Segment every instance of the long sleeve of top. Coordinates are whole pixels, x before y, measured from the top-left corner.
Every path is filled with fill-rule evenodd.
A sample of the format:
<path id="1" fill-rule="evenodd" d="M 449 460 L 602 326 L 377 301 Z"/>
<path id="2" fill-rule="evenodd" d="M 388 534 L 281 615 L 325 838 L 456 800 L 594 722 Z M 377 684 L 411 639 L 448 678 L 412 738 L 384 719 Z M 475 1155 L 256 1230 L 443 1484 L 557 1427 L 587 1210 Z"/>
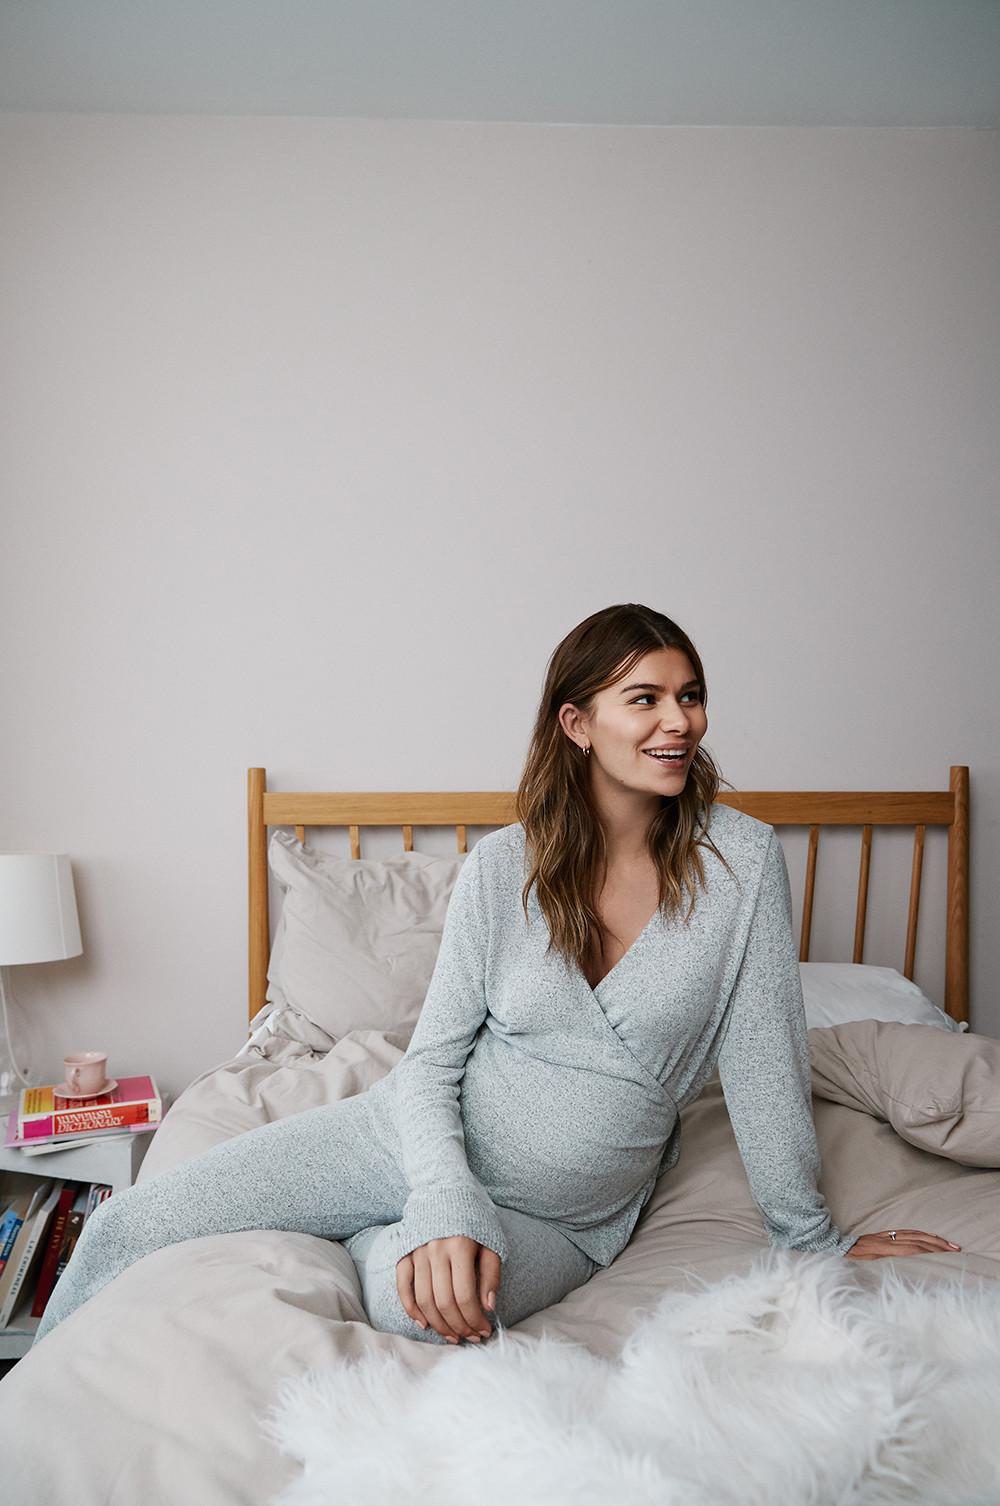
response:
<path id="1" fill-rule="evenodd" d="M 528 867 L 525 828 L 517 822 L 481 837 L 465 860 L 452 891 L 431 983 L 409 1047 L 397 1067 L 370 1089 L 375 1129 L 402 1162 L 409 1191 L 398 1230 L 398 1257 L 432 1238 L 463 1233 L 507 1258 L 499 1208 L 550 1221 L 599 1265 L 608 1266 L 623 1248 L 659 1179 L 681 1156 L 681 1109 L 698 1097 L 717 1066 L 747 1179 L 770 1241 L 791 1249 L 845 1251 L 853 1242 L 836 1229 L 815 1185 L 820 1163 L 811 1111 L 811 1070 L 783 854 L 773 827 L 718 802 L 708 812 L 708 839 L 701 847 L 706 883 L 699 887 L 690 923 L 657 910 L 627 951 L 593 989 L 581 969 L 556 952 L 534 885 L 521 903 Z"/>
<path id="2" fill-rule="evenodd" d="M 472 849 L 462 866 L 452 889 L 433 975 L 408 1049 L 392 1073 L 404 1174 L 411 1190 L 405 1205 L 397 1249 L 397 1259 L 431 1239 L 459 1233 L 474 1239 L 507 1258 L 506 1240 L 492 1201 L 470 1169 L 466 1156 L 459 1089 L 468 1058 L 487 1013 L 485 982 L 488 930 L 477 847 Z"/>
<path id="3" fill-rule="evenodd" d="M 845 1254 L 861 1236 L 841 1236 L 816 1186 L 821 1162 L 811 1110 L 811 1065 L 800 973 L 793 931 L 790 887 L 784 853 L 773 831 L 766 852 L 746 948 L 731 998 L 728 1026 L 718 1057 L 719 1074 L 730 1119 L 751 1190 L 772 1246 L 807 1251 L 834 1251 Z"/>

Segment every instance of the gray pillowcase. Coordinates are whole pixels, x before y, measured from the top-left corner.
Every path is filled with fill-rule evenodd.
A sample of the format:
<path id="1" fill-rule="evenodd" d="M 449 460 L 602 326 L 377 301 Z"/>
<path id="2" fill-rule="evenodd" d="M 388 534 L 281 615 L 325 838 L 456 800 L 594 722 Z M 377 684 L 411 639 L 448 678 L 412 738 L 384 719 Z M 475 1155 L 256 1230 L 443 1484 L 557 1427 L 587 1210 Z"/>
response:
<path id="1" fill-rule="evenodd" d="M 448 858 L 410 852 L 383 860 L 351 859 L 308 848 L 290 834 L 276 828 L 268 845 L 268 864 L 282 892 L 281 910 L 268 969 L 267 1000 L 274 1005 L 272 1026 L 320 1051 L 352 1031 L 370 1029 L 389 1032 L 409 1041 L 433 975 L 451 890 L 467 854 Z"/>
<path id="2" fill-rule="evenodd" d="M 971 1032 L 954 1034 L 928 1025 L 866 1019 L 808 1031 L 815 1095 L 857 1108 L 891 1124 L 900 1137 L 919 1148 L 968 1166 L 1000 1168 L 1000 1041 Z"/>

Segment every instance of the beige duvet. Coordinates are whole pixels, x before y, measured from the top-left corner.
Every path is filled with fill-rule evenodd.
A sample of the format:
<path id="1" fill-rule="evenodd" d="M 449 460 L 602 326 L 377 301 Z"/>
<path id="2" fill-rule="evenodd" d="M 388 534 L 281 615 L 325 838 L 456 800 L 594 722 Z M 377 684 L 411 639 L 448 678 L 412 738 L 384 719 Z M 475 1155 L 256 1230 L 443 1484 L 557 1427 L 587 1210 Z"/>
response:
<path id="1" fill-rule="evenodd" d="M 197 1238 L 146 1256 L 76 1312 L 0 1381 L 0 1458 L 4 1501 L 29 1506 L 266 1506 L 298 1471 L 265 1437 L 257 1421 L 273 1403 L 278 1377 L 341 1362 L 375 1348 L 393 1350 L 418 1369 L 448 1362 L 455 1351 L 373 1331 L 366 1320 L 354 1265 L 341 1244 L 301 1234 L 263 1231 Z M 957 1240 L 962 1253 L 895 1258 L 899 1269 L 921 1281 L 960 1271 L 971 1284 L 1000 1275 L 1000 1150 L 1000 1041 L 917 1026 L 863 1021 L 810 1032 L 823 1191 L 839 1228 L 849 1232 L 914 1227 Z M 616 1358 L 628 1333 L 667 1288 L 745 1271 L 767 1242 L 743 1172 L 717 1075 L 683 1115 L 681 1159 L 659 1184 L 625 1252 L 584 1287 L 509 1331 L 526 1339 L 545 1331 L 578 1341 L 606 1358 Z M 403 1041 L 377 1032 L 355 1032 L 323 1057 L 279 1036 L 202 1075 L 173 1103 L 140 1171 L 143 1180 L 229 1136 L 291 1113 L 364 1090 L 400 1059 Z M 877 1279 L 881 1262 L 849 1262 L 862 1279 Z"/>

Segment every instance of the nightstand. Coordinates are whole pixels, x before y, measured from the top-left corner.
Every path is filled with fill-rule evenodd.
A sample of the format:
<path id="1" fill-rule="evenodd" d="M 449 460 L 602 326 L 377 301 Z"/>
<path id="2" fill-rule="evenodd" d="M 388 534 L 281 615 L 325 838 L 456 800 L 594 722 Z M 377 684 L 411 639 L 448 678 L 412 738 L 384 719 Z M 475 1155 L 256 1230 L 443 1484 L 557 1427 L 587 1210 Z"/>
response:
<path id="1" fill-rule="evenodd" d="M 26 1156 L 18 1148 L 0 1148 L 0 1169 L 85 1183 L 98 1182 L 111 1186 L 112 1194 L 132 1185 L 141 1162 L 156 1131 L 147 1131 L 87 1142 L 36 1155 Z M 31 1346 L 40 1319 L 29 1316 L 34 1294 L 33 1290 L 13 1315 L 10 1324 L 0 1331 L 0 1361 L 21 1358 Z"/>

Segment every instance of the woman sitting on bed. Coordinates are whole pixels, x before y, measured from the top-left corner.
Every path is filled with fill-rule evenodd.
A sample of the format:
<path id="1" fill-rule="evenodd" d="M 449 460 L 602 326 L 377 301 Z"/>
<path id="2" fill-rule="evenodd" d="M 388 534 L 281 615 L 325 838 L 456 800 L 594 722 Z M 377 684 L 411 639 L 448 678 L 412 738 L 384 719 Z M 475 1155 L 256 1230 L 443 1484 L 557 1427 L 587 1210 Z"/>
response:
<path id="1" fill-rule="evenodd" d="M 207 1235 L 267 1227 L 342 1241 L 358 1267 L 368 1315 L 375 1328 L 441 1343 L 480 1339 L 562 1299 L 621 1253 L 656 1182 L 680 1156 L 681 1110 L 696 1098 L 716 1069 L 763 1230 L 772 1246 L 870 1259 L 958 1247 L 918 1229 L 844 1235 L 816 1189 L 820 1163 L 811 1110 L 811 1070 L 786 866 L 774 828 L 715 800 L 722 780 L 705 749 L 707 690 L 701 660 L 687 635 L 666 616 L 638 604 L 622 604 L 595 613 L 566 636 L 551 658 L 512 824 L 482 837 L 466 858 L 451 895 L 433 976 L 408 1050 L 393 1070 L 365 1093 L 255 1128 L 115 1195 L 94 1210 L 40 1321 L 36 1342 L 133 1262 L 166 1244 Z"/>

